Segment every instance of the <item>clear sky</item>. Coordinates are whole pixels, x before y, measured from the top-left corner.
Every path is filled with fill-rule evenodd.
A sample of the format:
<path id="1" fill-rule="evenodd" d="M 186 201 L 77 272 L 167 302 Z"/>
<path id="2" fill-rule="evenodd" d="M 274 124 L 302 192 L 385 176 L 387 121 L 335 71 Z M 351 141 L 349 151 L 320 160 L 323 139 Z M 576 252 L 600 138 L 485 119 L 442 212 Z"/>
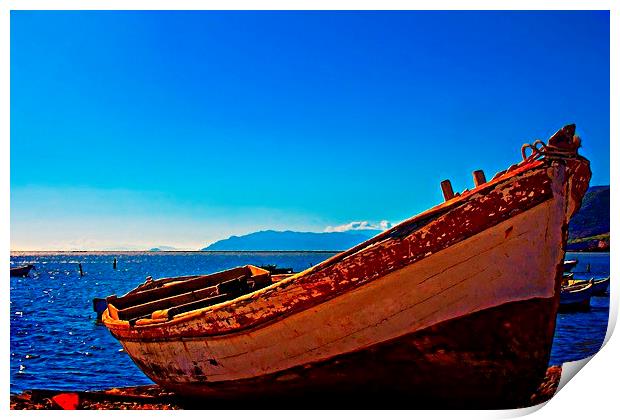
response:
<path id="1" fill-rule="evenodd" d="M 401 221 L 442 201 L 439 182 L 449 177 L 456 191 L 472 187 L 471 170 L 484 169 L 488 177 L 520 160 L 520 144 L 549 136 L 564 124 L 575 122 L 593 170 L 592 185 L 609 184 L 609 12 L 48 12 L 12 11 L 11 18 L 11 249 L 143 249 L 163 245 L 194 250 L 220 238 L 266 229 L 316 231 L 333 230 L 352 221 Z"/>

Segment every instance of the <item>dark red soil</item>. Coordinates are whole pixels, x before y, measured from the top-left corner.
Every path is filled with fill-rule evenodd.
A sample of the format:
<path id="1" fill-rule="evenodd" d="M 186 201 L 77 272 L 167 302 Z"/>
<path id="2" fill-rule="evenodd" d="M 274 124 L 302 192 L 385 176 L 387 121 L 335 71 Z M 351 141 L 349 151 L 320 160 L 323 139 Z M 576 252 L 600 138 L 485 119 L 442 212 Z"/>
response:
<path id="1" fill-rule="evenodd" d="M 536 393 L 532 395 L 531 400 L 532 405 L 537 405 L 547 401 L 552 398 L 555 394 L 557 390 L 560 380 L 562 370 L 561 366 L 552 366 L 547 369 L 544 381 L 539 387 Z"/>
<path id="2" fill-rule="evenodd" d="M 86 409 L 103 410 L 108 409 L 131 410 L 168 410 L 181 408 L 175 400 L 175 396 L 163 390 L 157 385 L 118 388 L 102 391 L 81 391 L 75 392 L 44 390 L 38 390 L 26 391 L 21 394 L 11 394 L 11 409 Z"/>
<path id="3" fill-rule="evenodd" d="M 183 409 L 184 405 L 183 401 L 177 398 L 172 394 L 163 390 L 157 385 L 117 388 L 101 391 L 81 391 L 75 392 L 44 390 L 36 390 L 26 391 L 20 394 L 12 394 L 10 398 L 11 404 L 11 409 L 20 410 L 54 409 L 115 410 L 174 410 Z M 544 402 L 552 398 L 556 391 L 560 380 L 561 366 L 553 366 L 548 368 L 545 379 L 535 394 L 531 398 L 531 405 L 536 405 Z M 200 408 L 193 405 L 192 408 Z"/>

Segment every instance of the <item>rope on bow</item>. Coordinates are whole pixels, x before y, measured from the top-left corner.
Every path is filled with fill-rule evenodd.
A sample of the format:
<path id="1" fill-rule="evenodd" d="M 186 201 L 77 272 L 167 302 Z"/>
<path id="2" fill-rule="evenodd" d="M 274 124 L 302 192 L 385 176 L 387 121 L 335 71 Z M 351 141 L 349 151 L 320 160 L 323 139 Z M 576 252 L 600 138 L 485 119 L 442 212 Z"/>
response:
<path id="1" fill-rule="evenodd" d="M 538 159 L 539 157 L 558 158 L 572 158 L 577 156 L 576 148 L 572 149 L 567 149 L 553 146 L 546 144 L 541 140 L 537 140 L 531 144 L 526 143 L 522 145 L 521 151 L 523 159 L 523 162 L 529 162 Z M 527 152 L 528 148 L 532 151 L 528 157 Z"/>

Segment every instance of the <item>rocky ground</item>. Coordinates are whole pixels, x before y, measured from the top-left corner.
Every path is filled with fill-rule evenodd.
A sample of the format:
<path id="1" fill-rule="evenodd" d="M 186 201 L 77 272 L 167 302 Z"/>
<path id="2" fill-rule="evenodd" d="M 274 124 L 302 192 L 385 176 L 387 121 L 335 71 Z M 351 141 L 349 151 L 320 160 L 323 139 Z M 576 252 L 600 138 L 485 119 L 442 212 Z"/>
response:
<path id="1" fill-rule="evenodd" d="M 112 409 L 127 410 L 172 410 L 181 408 L 173 394 L 166 392 L 156 385 L 118 388 L 102 391 L 65 392 L 46 390 L 37 390 L 27 391 L 17 395 L 11 395 L 11 409 L 75 409 L 98 410 Z"/>
<path id="2" fill-rule="evenodd" d="M 532 395 L 531 400 L 532 405 L 537 405 L 547 401 L 552 398 L 555 394 L 557 390 L 560 380 L 562 370 L 561 366 L 552 366 L 547 369 L 547 372 L 544 380 L 535 394 Z"/>
<path id="3" fill-rule="evenodd" d="M 114 409 L 119 410 L 175 410 L 183 408 L 183 403 L 174 394 L 166 392 L 156 385 L 118 388 L 102 391 L 90 391 L 68 392 L 45 390 L 33 390 L 11 395 L 11 409 L 20 410 L 53 409 L 69 409 L 102 410 Z M 537 391 L 530 399 L 533 406 L 547 401 L 555 394 L 560 380 L 561 372 L 561 366 L 553 366 L 548 368 L 545 379 Z"/>

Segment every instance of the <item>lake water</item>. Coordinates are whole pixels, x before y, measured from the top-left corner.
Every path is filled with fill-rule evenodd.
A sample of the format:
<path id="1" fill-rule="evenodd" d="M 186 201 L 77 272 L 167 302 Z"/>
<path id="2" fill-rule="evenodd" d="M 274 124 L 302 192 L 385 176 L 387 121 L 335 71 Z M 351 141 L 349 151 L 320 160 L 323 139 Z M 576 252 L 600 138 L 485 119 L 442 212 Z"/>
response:
<path id="1" fill-rule="evenodd" d="M 152 383 L 133 363 L 105 327 L 95 324 L 96 316 L 92 309 L 92 298 L 125 293 L 143 281 L 148 274 L 154 278 L 183 275 L 209 273 L 247 264 L 274 264 L 300 271 L 328 258 L 334 253 L 262 253 L 241 252 L 237 253 L 41 253 L 33 254 L 17 253 L 11 255 L 11 267 L 26 264 L 33 264 L 37 267 L 28 278 L 10 278 L 11 393 L 36 388 L 75 390 L 99 389 Z M 591 312 L 559 315 L 550 365 L 587 357 L 597 352 L 603 341 L 607 327 L 609 304 L 609 297 L 593 297 Z M 601 277 L 609 275 L 609 253 L 569 254 L 566 259 L 578 258 L 575 278 Z M 80 277 L 78 263 L 82 263 L 85 275 Z M 111 268 L 114 257 L 118 260 L 117 270 Z M 590 273 L 579 273 L 585 270 L 590 263 Z"/>

